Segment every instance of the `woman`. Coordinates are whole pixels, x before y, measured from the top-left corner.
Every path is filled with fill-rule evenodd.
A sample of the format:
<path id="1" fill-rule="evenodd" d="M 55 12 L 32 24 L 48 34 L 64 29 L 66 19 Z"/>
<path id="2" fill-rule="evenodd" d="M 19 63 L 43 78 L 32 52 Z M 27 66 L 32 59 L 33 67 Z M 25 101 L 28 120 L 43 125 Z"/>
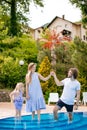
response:
<path id="1" fill-rule="evenodd" d="M 38 120 L 40 120 L 40 111 L 41 109 L 45 109 L 46 107 L 45 102 L 42 91 L 39 79 L 43 80 L 44 81 L 48 80 L 51 76 L 52 75 L 47 76 L 46 78 L 44 77 L 40 74 L 36 72 L 35 73 L 36 68 L 36 64 L 34 63 L 30 63 L 28 66 L 28 73 L 26 75 L 26 100 L 27 98 L 26 103 L 26 111 L 28 112 L 32 112 L 32 119 L 34 118 L 35 112 L 36 110 L 38 115 Z"/>

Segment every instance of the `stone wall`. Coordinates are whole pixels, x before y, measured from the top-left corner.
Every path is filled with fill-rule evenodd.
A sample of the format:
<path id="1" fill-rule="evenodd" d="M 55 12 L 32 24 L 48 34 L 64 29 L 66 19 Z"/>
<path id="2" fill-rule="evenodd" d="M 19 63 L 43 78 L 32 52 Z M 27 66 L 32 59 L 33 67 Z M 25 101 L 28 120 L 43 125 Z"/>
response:
<path id="1" fill-rule="evenodd" d="M 9 92 L 1 91 L 0 92 L 0 102 L 10 102 L 10 99 Z"/>

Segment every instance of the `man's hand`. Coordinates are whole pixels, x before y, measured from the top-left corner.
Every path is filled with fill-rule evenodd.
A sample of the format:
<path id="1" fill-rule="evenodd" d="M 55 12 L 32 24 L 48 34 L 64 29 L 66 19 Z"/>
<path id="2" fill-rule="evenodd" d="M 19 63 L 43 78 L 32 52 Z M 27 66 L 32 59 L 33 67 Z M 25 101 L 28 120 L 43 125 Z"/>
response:
<path id="1" fill-rule="evenodd" d="M 74 110 L 78 110 L 78 105 L 76 103 L 74 106 Z"/>

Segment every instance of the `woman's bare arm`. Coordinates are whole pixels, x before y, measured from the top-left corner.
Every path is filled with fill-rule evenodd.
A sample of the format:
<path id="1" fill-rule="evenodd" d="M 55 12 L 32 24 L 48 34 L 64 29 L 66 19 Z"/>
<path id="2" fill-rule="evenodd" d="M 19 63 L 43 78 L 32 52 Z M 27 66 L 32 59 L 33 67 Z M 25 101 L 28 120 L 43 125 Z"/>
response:
<path id="1" fill-rule="evenodd" d="M 28 91 L 30 90 L 28 90 L 29 84 L 29 79 L 28 81 L 29 77 L 30 76 L 26 75 L 26 98 L 29 99 L 29 95 Z"/>
<path id="2" fill-rule="evenodd" d="M 50 74 L 46 77 L 44 77 L 40 74 L 38 72 L 38 76 L 41 80 L 46 81 L 51 77 L 51 74 Z"/>

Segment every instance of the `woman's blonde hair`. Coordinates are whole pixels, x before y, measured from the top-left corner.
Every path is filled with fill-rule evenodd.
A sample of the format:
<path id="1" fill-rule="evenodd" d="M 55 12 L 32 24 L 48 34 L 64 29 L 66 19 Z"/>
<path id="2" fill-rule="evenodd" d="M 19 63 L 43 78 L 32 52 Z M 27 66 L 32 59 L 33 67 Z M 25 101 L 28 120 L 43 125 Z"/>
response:
<path id="1" fill-rule="evenodd" d="M 29 64 L 28 67 L 28 71 L 30 71 L 35 64 L 35 62 L 34 64 L 33 62 Z"/>
<path id="2" fill-rule="evenodd" d="M 28 66 L 28 75 L 27 76 L 29 77 L 26 77 L 26 82 L 29 83 L 31 82 L 32 78 L 32 74 L 31 70 L 34 65 L 36 65 L 36 64 L 32 62 L 32 64 L 31 62 Z"/>

